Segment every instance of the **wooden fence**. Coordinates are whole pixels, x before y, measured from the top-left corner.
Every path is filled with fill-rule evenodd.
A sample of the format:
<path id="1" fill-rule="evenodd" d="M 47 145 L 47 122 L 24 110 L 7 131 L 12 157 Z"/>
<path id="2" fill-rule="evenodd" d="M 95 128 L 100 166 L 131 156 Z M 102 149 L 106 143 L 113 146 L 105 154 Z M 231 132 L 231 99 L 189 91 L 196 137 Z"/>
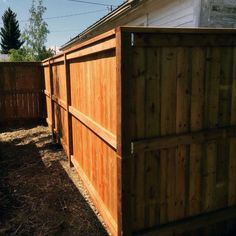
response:
<path id="1" fill-rule="evenodd" d="M 195 235 L 218 235 L 235 231 L 236 211 L 236 35 L 236 30 L 200 29 L 166 29 L 121 27 L 94 38 L 43 62 L 45 77 L 48 116 L 47 120 L 52 130 L 56 133 L 68 155 L 69 160 L 74 165 L 85 184 L 95 204 L 113 235 L 178 235 L 195 233 Z"/>
<path id="2" fill-rule="evenodd" d="M 44 88 L 44 83 L 42 70 L 41 63 L 12 63 L 4 62 L 0 64 L 0 123 L 3 125 L 10 123 L 26 122 L 37 121 L 41 121 L 44 119 L 46 110 L 44 105 L 45 99 L 43 92 Z"/>

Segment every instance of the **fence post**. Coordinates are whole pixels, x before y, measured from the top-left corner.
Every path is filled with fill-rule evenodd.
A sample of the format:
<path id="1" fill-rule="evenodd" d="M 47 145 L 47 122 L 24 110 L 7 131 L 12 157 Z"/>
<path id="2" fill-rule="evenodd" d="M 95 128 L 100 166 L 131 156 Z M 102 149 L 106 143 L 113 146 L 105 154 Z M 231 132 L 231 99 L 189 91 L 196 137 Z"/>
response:
<path id="1" fill-rule="evenodd" d="M 117 186 L 118 184 L 118 235 L 124 236 L 132 234 L 132 221 L 131 198 L 131 176 L 130 178 L 132 157 L 130 148 L 131 146 L 131 139 L 129 129 L 129 122 L 130 118 L 129 116 L 131 100 L 130 92 L 131 82 L 130 67 L 131 69 L 130 54 L 129 56 L 130 50 L 131 34 L 127 32 L 122 32 L 122 28 L 116 28 L 116 36 L 117 78 L 117 159 L 118 177 L 119 175 Z M 122 61 L 125 57 L 125 63 Z"/>
<path id="2" fill-rule="evenodd" d="M 39 115 L 38 113 L 39 118 L 43 120 L 44 122 L 47 116 L 46 98 L 46 97 L 45 93 L 44 95 L 45 85 L 45 79 L 44 70 L 43 72 L 44 68 L 43 66 L 40 62 L 39 67 L 39 71 L 40 75 L 39 77 L 40 83 L 39 81 L 40 85 L 40 92 L 38 93 L 39 103 Z"/>
<path id="3" fill-rule="evenodd" d="M 72 118 L 69 112 L 69 107 L 71 104 L 71 94 L 70 81 L 70 77 L 69 66 L 66 57 L 66 52 L 64 55 L 64 63 L 66 86 L 66 110 L 67 128 L 67 154 L 70 168 L 72 166 L 71 157 L 73 148 L 72 135 Z"/>
<path id="4" fill-rule="evenodd" d="M 55 132 L 54 134 L 55 124 L 55 120 L 54 109 L 53 104 L 54 106 L 52 97 L 53 95 L 53 80 L 52 65 L 50 59 L 49 61 L 49 70 L 50 86 L 50 96 L 51 108 L 51 112 L 52 122 L 51 127 L 52 137 L 54 142 L 56 141 Z"/>

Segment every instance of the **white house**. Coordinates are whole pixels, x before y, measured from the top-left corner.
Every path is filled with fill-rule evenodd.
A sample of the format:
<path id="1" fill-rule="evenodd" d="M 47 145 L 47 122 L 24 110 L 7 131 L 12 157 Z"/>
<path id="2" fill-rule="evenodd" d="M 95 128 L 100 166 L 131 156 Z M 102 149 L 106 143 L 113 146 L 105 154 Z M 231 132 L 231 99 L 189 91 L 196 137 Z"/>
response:
<path id="1" fill-rule="evenodd" d="M 172 27 L 223 27 L 232 28 L 236 27 L 236 0 L 127 0 L 127 1 L 95 23 L 71 40 L 62 46 L 61 50 L 66 50 L 77 43 L 85 40 L 121 25 L 126 26 L 149 26 Z"/>

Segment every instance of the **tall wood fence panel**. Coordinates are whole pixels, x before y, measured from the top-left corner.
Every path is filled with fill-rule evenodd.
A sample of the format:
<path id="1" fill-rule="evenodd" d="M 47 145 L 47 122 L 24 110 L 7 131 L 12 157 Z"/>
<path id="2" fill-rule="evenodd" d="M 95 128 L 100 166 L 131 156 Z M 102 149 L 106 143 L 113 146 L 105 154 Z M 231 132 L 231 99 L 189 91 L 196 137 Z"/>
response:
<path id="1" fill-rule="evenodd" d="M 132 227 L 136 231 L 206 213 L 229 207 L 236 204 L 235 187 L 235 160 L 236 156 L 235 147 L 235 118 L 236 114 L 235 105 L 236 60 L 235 35 L 224 35 L 215 33 L 207 34 L 192 34 L 187 32 L 183 34 L 133 32 L 133 43 L 129 50 L 130 61 L 129 72 L 131 81 L 129 89 L 132 93 L 129 116 L 129 130 L 132 147 L 131 187 L 132 205 L 131 211 L 133 215 Z M 227 224 L 219 226 L 217 232 L 222 234 L 227 231 Z M 212 228 L 209 227 L 209 235 Z"/>
<path id="2" fill-rule="evenodd" d="M 236 230 L 235 224 L 236 218 L 236 81 L 236 31 L 219 29 L 166 29 L 121 27 L 79 45 L 61 55 L 47 60 L 43 62 L 45 74 L 48 115 L 48 122 L 63 142 L 70 161 L 74 164 L 91 195 L 95 204 L 113 235 L 191 235 L 222 235 Z"/>
<path id="3" fill-rule="evenodd" d="M 41 63 L 12 63 L 4 62 L 0 64 L 0 123 L 5 124 L 14 122 L 22 122 L 42 120 L 44 119 L 46 110 L 44 105 L 45 99 L 43 92 L 44 88 L 43 74 L 42 72 Z"/>
<path id="4" fill-rule="evenodd" d="M 116 141 L 117 126 L 116 119 L 116 101 L 117 97 L 116 92 L 116 67 L 115 44 L 115 32 L 113 31 L 102 36 L 97 40 L 91 41 L 75 49 L 57 57 L 44 62 L 44 66 L 46 86 L 45 92 L 47 101 L 48 117 L 47 119 L 50 126 L 60 140 L 73 164 L 76 168 L 87 187 L 94 201 L 109 225 L 111 232 L 117 232 L 118 209 L 117 204 L 118 201 Z"/>

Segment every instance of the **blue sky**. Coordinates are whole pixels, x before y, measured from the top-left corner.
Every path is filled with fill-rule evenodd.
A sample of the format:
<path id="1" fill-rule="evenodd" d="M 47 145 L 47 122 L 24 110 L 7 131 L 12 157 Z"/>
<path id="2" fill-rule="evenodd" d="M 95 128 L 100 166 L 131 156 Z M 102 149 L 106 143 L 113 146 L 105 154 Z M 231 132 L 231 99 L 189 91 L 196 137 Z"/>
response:
<path id="1" fill-rule="evenodd" d="M 55 46 L 61 46 L 82 31 L 109 12 L 106 6 L 101 6 L 97 5 L 80 3 L 69 0 L 44 0 L 44 6 L 48 7 L 44 15 L 45 18 L 52 17 L 59 17 L 54 19 L 46 19 L 50 33 L 48 36 L 47 47 Z M 17 19 L 19 22 L 21 30 L 25 28 L 27 21 L 29 17 L 29 9 L 31 5 L 32 0 L 0 0 L 0 26 L 2 26 L 2 21 L 1 17 L 8 6 L 17 14 Z M 121 4 L 125 0 L 83 0 L 97 3 L 101 3 L 116 6 Z M 79 14 L 74 16 L 68 17 L 62 17 L 68 15 L 72 15 L 74 14 Z"/>

